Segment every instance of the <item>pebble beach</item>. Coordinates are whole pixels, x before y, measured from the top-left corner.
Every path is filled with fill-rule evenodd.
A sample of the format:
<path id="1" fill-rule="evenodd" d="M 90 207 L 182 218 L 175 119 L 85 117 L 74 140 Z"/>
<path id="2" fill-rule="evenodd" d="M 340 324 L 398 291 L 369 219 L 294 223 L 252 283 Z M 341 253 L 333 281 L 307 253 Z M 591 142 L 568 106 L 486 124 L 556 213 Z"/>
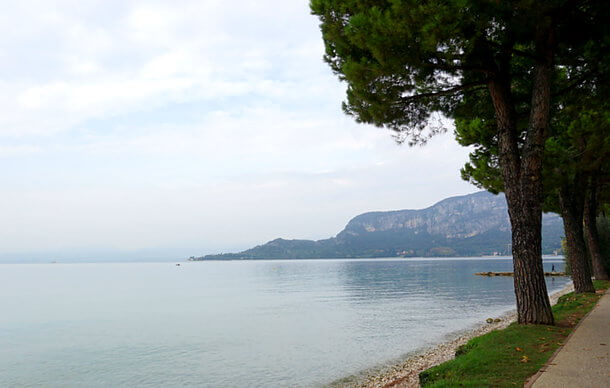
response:
<path id="1" fill-rule="evenodd" d="M 486 322 L 476 327 L 465 332 L 460 332 L 454 338 L 409 357 L 401 362 L 386 368 L 380 371 L 370 373 L 356 383 L 351 382 L 346 384 L 334 384 L 332 385 L 347 388 L 388 388 L 392 387 L 403 388 L 419 387 L 419 373 L 427 369 L 454 358 L 455 352 L 458 347 L 466 343 L 473 338 L 485 334 L 494 330 L 502 329 L 506 327 L 516 320 L 516 311 L 512 310 L 499 317 L 495 317 L 491 323 Z M 563 289 L 554 293 L 549 297 L 552 305 L 556 304 L 559 297 L 573 291 L 573 287 L 571 283 Z"/>

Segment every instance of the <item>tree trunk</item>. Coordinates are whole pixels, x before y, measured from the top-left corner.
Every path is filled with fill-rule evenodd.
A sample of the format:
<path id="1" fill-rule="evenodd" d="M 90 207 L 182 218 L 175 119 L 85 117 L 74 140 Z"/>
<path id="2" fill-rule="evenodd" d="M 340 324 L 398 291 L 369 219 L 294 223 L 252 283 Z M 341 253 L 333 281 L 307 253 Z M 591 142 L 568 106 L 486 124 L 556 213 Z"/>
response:
<path id="1" fill-rule="evenodd" d="M 597 211 L 597 186 L 596 178 L 592 177 L 586 195 L 584 209 L 584 230 L 589 252 L 591 259 L 593 276 L 598 280 L 608 280 L 609 278 L 608 273 L 604 265 L 599 243 L 599 238 L 596 221 Z"/>
<path id="2" fill-rule="evenodd" d="M 555 324 L 548 296 L 542 263 L 541 250 L 541 208 L 531 201 L 525 201 L 521 198 L 513 199 L 509 203 L 509 211 L 512 229 L 514 280 L 515 293 L 517 302 L 518 320 L 519 324 Z"/>
<path id="3" fill-rule="evenodd" d="M 542 163 L 545 126 L 533 126 L 533 130 L 528 131 L 529 143 L 522 155 L 518 145 L 514 107 L 512 103 L 509 84 L 506 80 L 498 79 L 488 84 L 494 106 L 498 128 L 499 160 L 504 183 L 509 215 L 511 223 L 514 276 L 514 281 L 518 318 L 519 324 L 555 324 L 548 296 L 542 264 L 541 245 Z M 548 98 L 551 96 L 533 92 L 533 100 Z M 550 74 L 541 81 L 548 82 L 549 90 Z"/>
<path id="4" fill-rule="evenodd" d="M 581 199 L 583 195 L 577 192 L 582 188 L 575 185 L 564 184 L 559 191 L 560 205 L 563 219 L 568 251 L 567 255 L 572 271 L 572 278 L 576 294 L 577 293 L 595 292 L 590 273 L 587 254 L 583 234 L 583 214 L 584 200 Z"/>
<path id="5" fill-rule="evenodd" d="M 554 319 L 549 301 L 542 263 L 541 237 L 543 189 L 542 182 L 542 164 L 544 153 L 544 146 L 550 123 L 551 80 L 553 75 L 554 35 L 551 17 L 547 17 L 539 23 L 536 40 L 536 51 L 538 55 L 534 68 L 531 105 L 528 125 L 522 147 L 519 145 L 515 105 L 512 99 L 510 73 L 510 58 L 498 58 L 499 63 L 494 61 L 496 70 L 488 86 L 494 109 L 497 126 L 499 153 L 499 164 L 502 174 L 511 224 L 514 274 L 514 286 L 517 304 L 518 324 L 554 324 Z"/>

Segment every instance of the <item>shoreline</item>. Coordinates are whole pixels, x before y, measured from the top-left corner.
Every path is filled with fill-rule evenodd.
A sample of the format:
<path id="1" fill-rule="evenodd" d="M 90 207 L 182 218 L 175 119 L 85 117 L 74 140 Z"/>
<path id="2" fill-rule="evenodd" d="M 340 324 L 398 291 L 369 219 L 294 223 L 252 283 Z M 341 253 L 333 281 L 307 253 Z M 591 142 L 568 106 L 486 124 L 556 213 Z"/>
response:
<path id="1" fill-rule="evenodd" d="M 508 326 L 516 320 L 516 310 L 510 310 L 499 316 L 500 322 L 485 323 L 463 331 L 458 331 L 448 335 L 454 338 L 428 348 L 419 351 L 399 362 L 375 371 L 370 371 L 356 382 L 342 384 L 339 380 L 329 386 L 335 387 L 356 388 L 384 388 L 397 387 L 404 388 L 419 387 L 419 373 L 425 370 L 449 360 L 453 359 L 457 348 L 466 343 L 471 339 L 495 330 L 502 329 Z M 555 305 L 559 297 L 573 291 L 573 284 L 570 283 L 560 290 L 555 292 L 549 296 L 551 305 Z"/>

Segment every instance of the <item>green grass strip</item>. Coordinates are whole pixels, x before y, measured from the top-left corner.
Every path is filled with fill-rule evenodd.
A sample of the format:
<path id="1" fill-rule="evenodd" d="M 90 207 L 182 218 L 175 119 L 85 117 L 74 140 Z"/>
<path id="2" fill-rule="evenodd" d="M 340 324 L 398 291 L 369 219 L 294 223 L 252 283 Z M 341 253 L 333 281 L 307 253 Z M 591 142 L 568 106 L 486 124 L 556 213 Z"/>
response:
<path id="1" fill-rule="evenodd" d="M 553 309 L 557 326 L 535 325 L 520 325 L 513 323 L 505 329 L 492 332 L 472 339 L 456 351 L 456 358 L 420 373 L 420 385 L 425 388 L 456 387 L 522 387 L 525 381 L 540 369 L 563 343 L 574 327 L 595 305 L 602 294 L 570 294 L 563 295 Z M 610 285 L 609 281 L 594 281 L 597 290 L 606 290 Z"/>

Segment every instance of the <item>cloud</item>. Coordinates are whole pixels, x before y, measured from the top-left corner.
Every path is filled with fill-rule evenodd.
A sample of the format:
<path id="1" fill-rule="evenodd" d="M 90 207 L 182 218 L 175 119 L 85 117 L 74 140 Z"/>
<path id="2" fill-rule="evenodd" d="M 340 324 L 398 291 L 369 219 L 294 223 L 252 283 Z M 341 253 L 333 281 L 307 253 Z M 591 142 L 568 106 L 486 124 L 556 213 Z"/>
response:
<path id="1" fill-rule="evenodd" d="M 345 89 L 322 61 L 323 47 L 317 19 L 310 15 L 306 2 L 262 0 L 233 3 L 218 0 L 198 1 L 62 1 L 49 3 L 45 1 L 9 2 L 0 16 L 0 89 L 0 155 L 6 168 L 1 171 L 0 211 L 6 221 L 0 228 L 0 252 L 86 252 L 94 249 L 139 252 L 143 249 L 198 254 L 242 248 L 277 237 L 325 238 L 339 231 L 350 217 L 365 211 L 427 206 L 446 196 L 474 191 L 460 179 L 458 171 L 468 152 L 456 145 L 449 134 L 432 140 L 426 147 L 397 146 L 388 131 L 357 124 L 339 110 Z"/>
<path id="2" fill-rule="evenodd" d="M 33 69 L 36 74 L 25 74 L 10 77 L 11 71 L 2 71 L 8 97 L 0 123 L 0 134 L 14 135 L 54 133 L 69 130 L 90 119 L 159 108 L 177 101 L 201 101 L 246 96 L 250 99 L 272 98 L 317 92 L 310 86 L 321 71 L 321 42 L 317 37 L 309 36 L 304 41 L 302 31 L 292 32 L 286 23 L 279 22 L 266 11 L 272 8 L 296 18 L 296 25 L 314 27 L 305 5 L 288 5 L 251 3 L 247 2 L 227 13 L 227 4 L 218 1 L 169 3 L 128 2 L 96 20 L 91 17 L 97 6 L 108 10 L 102 3 L 74 8 L 70 2 L 59 2 L 55 10 L 17 7 L 13 11 L 25 19 L 41 23 L 33 30 L 39 35 L 43 63 Z M 33 59 L 31 50 L 20 51 L 17 42 L 1 42 L 14 50 L 15 62 L 30 63 Z M 22 30 L 17 36 L 26 41 L 34 37 Z M 56 52 L 44 48 L 49 42 L 56 42 Z M 285 36 L 278 40 L 278 27 Z"/>

